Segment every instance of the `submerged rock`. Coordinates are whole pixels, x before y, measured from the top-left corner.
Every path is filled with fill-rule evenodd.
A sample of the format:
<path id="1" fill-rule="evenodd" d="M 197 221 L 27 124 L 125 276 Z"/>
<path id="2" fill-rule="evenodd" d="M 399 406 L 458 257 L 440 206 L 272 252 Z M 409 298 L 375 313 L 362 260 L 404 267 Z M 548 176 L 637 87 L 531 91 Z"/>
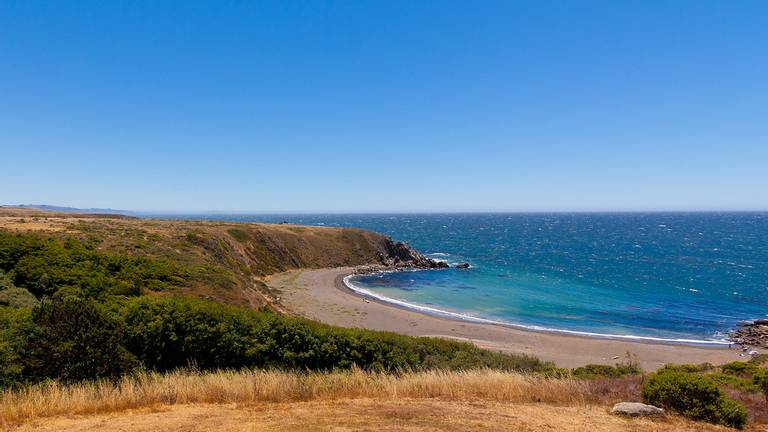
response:
<path id="1" fill-rule="evenodd" d="M 654 416 L 658 417 L 666 415 L 665 414 L 664 410 L 654 406 L 636 402 L 621 402 L 614 405 L 614 406 L 610 413 L 617 415 L 621 415 L 634 417 L 643 416 Z"/>
<path id="2" fill-rule="evenodd" d="M 468 263 L 461 263 L 455 265 L 454 268 L 461 269 L 467 269 L 471 267 L 472 266 Z"/>

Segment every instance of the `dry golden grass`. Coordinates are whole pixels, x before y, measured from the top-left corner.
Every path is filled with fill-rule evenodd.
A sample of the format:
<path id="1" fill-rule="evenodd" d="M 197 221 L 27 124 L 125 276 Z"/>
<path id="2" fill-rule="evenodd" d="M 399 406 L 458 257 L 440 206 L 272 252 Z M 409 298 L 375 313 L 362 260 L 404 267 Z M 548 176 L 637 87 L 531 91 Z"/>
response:
<path id="1" fill-rule="evenodd" d="M 550 379 L 528 375 L 491 371 L 444 372 L 436 371 L 395 375 L 368 373 L 358 370 L 328 373 L 298 373 L 255 370 L 202 373 L 183 371 L 166 374 L 147 373 L 115 382 L 86 383 L 68 386 L 53 383 L 0 393 L 0 429 L 23 431 L 202 431 L 213 430 L 236 431 L 275 430 L 410 430 L 414 431 L 457 430 L 535 430 L 646 431 L 666 430 L 685 431 L 725 429 L 675 418 L 660 421 L 624 419 L 609 415 L 608 410 L 613 395 L 607 399 L 593 381 L 565 379 Z"/>
<path id="2" fill-rule="evenodd" d="M 448 401 L 436 399 L 408 399 L 390 400 L 368 399 L 345 399 L 341 400 L 277 403 L 261 403 L 245 406 L 234 404 L 189 404 L 157 407 L 86 416 L 61 416 L 36 420 L 15 428 L 13 432 L 210 432 L 319 431 L 372 431 L 381 432 L 404 431 L 415 432 L 456 431 L 502 431 L 531 432 L 546 431 L 569 432 L 667 431 L 678 432 L 726 431 L 730 429 L 672 418 L 663 420 L 627 419 L 610 415 L 606 407 L 590 405 L 582 406 L 556 406 L 544 404 L 498 402 L 481 400 L 465 401 Z"/>
<path id="3" fill-rule="evenodd" d="M 60 232 L 67 231 L 67 225 L 70 223 L 80 222 L 86 220 L 73 218 L 68 219 L 58 218 L 40 218 L 28 219 L 21 217 L 0 216 L 0 228 L 12 231 L 20 231 L 24 232 L 31 231 L 54 232 Z"/>
<path id="4" fill-rule="evenodd" d="M 326 373 L 298 373 L 254 370 L 250 371 L 223 371 L 211 373 L 176 372 L 166 374 L 146 373 L 124 378 L 115 383 L 108 382 L 88 383 L 67 386 L 54 383 L 35 386 L 16 391 L 4 391 L 0 396 L 0 424 L 16 424 L 36 418 L 67 414 L 92 414 L 171 404 L 209 403 L 224 404 L 229 403 L 250 404 L 269 402 L 323 401 L 353 398 L 399 399 L 404 398 L 437 398 L 445 400 L 464 400 L 479 399 L 510 402 L 538 402 L 567 405 L 582 405 L 596 400 L 589 382 L 569 379 L 548 379 L 521 374 L 490 371 L 446 372 L 437 371 L 403 374 L 399 376 L 358 371 Z"/>

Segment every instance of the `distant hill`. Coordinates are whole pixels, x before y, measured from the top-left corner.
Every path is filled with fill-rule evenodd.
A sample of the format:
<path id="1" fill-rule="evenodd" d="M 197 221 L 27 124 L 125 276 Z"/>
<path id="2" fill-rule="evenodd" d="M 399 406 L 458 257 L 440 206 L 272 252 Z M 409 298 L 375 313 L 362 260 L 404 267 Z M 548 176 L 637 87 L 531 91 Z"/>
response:
<path id="1" fill-rule="evenodd" d="M 10 205 L 9 207 L 28 209 L 35 209 L 40 210 L 73 213 L 102 214 L 109 214 L 132 215 L 135 213 L 133 212 L 125 210 L 98 208 L 77 208 L 71 207 L 40 204 L 22 204 L 20 205 Z"/>

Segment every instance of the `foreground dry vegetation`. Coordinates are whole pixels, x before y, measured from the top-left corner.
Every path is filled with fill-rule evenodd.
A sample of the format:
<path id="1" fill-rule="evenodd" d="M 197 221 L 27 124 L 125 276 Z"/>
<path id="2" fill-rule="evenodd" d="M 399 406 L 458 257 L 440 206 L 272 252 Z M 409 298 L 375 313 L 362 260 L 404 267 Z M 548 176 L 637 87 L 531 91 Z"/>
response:
<path id="1" fill-rule="evenodd" d="M 248 370 L 205 373 L 181 371 L 165 374 L 145 373 L 113 382 L 88 382 L 67 386 L 51 383 L 2 393 L 0 400 L 0 426 L 6 430 L 22 431 L 39 430 L 75 431 L 100 430 L 164 431 L 334 430 L 583 430 L 589 425 L 591 431 L 648 430 L 695 431 L 728 429 L 673 417 L 663 420 L 632 420 L 612 416 L 608 413 L 611 402 L 636 396 L 638 378 L 600 380 L 553 379 L 521 374 L 485 370 L 461 372 L 432 371 L 394 375 L 359 371 L 311 373 Z"/>
<path id="2" fill-rule="evenodd" d="M 30 423 L 12 432 L 119 432 L 129 431 L 154 432 L 166 431 L 191 432 L 226 431 L 231 432 L 280 431 L 410 431 L 414 432 L 457 431 L 504 431 L 527 432 L 551 431 L 574 432 L 663 431 L 680 432 L 723 431 L 727 429 L 675 419 L 659 421 L 625 419 L 610 415 L 603 406 L 582 406 L 574 407 L 539 404 L 502 403 L 490 401 L 449 401 L 430 399 L 412 400 L 347 399 L 343 400 L 313 402 L 257 404 L 248 406 L 224 405 L 179 405 L 84 417 L 58 417 Z"/>

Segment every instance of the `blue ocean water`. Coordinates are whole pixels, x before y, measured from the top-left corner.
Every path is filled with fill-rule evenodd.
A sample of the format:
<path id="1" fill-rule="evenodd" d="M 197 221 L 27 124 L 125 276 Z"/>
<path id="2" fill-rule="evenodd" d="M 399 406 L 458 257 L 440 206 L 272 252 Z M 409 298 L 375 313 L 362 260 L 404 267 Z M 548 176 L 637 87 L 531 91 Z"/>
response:
<path id="1" fill-rule="evenodd" d="M 282 215 L 250 216 L 200 215 L 196 218 L 290 223 L 314 225 L 351 226 L 374 230 L 407 242 L 432 258 L 445 260 L 451 263 L 470 262 L 471 269 L 385 273 L 353 277 L 350 281 L 355 287 L 407 303 L 518 325 L 578 332 L 684 340 L 710 341 L 719 340 L 740 321 L 765 317 L 768 312 L 768 213 L 655 213 L 559 214 L 422 214 L 400 215 Z"/>

